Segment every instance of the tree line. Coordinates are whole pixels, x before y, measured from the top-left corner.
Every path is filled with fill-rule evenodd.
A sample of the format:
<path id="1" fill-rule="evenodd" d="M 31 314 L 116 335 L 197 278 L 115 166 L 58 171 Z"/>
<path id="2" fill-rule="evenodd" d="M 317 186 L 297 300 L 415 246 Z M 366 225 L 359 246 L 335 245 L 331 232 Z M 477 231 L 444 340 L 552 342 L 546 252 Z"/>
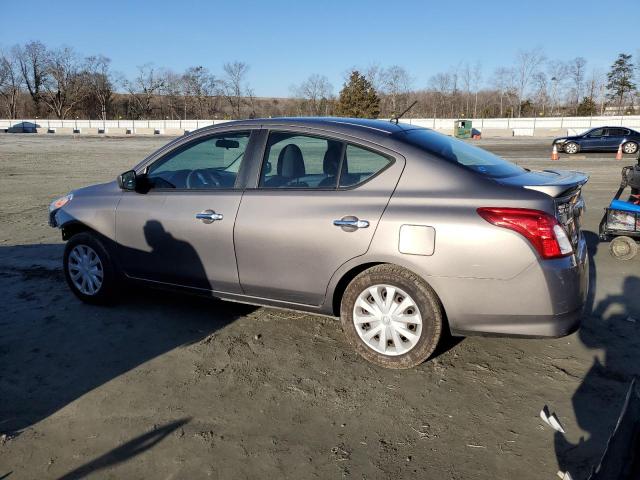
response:
<path id="1" fill-rule="evenodd" d="M 180 119 L 242 118 L 253 117 L 322 115 L 378 117 L 386 118 L 399 114 L 416 101 L 408 116 L 424 118 L 554 116 L 584 116 L 608 114 L 630 114 L 636 112 L 639 98 L 636 82 L 640 71 L 631 54 L 621 53 L 606 72 L 598 68 L 590 68 L 586 59 L 580 56 L 567 61 L 549 60 L 541 49 L 519 51 L 509 66 L 499 67 L 486 74 L 481 63 L 461 63 L 432 76 L 426 85 L 419 86 L 408 70 L 398 65 L 387 66 L 373 65 L 347 69 L 344 82 L 338 95 L 327 77 L 321 74 L 313 74 L 299 84 L 290 87 L 291 93 L 287 98 L 257 98 L 248 82 L 250 67 L 245 61 L 224 62 L 219 73 L 214 73 L 204 66 L 192 66 L 181 72 L 149 64 L 139 65 L 135 74 L 128 78 L 114 71 L 110 59 L 102 54 L 83 56 L 71 47 L 49 48 L 39 41 L 32 41 L 22 45 L 0 49 L 0 117 L 19 118 Z"/>

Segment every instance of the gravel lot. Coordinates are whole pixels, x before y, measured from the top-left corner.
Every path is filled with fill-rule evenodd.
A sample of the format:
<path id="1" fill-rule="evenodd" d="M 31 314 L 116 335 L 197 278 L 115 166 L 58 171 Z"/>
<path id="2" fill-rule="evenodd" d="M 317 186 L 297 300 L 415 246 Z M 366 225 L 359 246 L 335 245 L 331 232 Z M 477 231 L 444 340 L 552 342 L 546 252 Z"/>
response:
<path id="1" fill-rule="evenodd" d="M 409 371 L 389 371 L 370 365 L 356 355 L 345 342 L 337 319 L 140 290 L 131 291 L 117 306 L 107 308 L 83 305 L 66 289 L 60 267 L 62 245 L 59 232 L 46 226 L 46 206 L 52 198 L 84 185 L 110 180 L 168 141 L 164 138 L 83 138 L 0 134 L 0 290 L 3 300 L 0 331 L 0 434 L 0 479 L 67 478 L 318 478 L 554 479 L 558 469 L 569 470 L 575 480 L 585 478 L 602 451 L 619 412 L 630 377 L 640 373 L 640 294 L 639 259 L 622 263 L 609 256 L 607 244 L 598 245 L 595 232 L 603 209 L 618 186 L 620 167 L 634 161 L 616 162 L 613 154 L 588 154 L 549 162 L 549 139 L 480 140 L 476 143 L 530 168 L 570 168 L 588 172 L 586 230 L 592 253 L 592 312 L 579 332 L 563 339 L 541 340 L 471 337 L 447 344 L 436 358 Z M 567 433 L 564 437 L 543 424 L 537 414 L 545 404 L 557 413 Z"/>

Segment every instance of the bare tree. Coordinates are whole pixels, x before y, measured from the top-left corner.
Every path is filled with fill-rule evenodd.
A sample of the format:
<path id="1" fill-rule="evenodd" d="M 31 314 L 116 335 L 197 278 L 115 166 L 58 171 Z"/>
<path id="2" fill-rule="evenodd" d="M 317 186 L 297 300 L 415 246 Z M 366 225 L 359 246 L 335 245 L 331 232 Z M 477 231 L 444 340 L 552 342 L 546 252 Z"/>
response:
<path id="1" fill-rule="evenodd" d="M 40 41 L 32 41 L 22 47 L 16 46 L 14 50 L 24 82 L 34 103 L 36 115 L 40 115 L 42 96 L 42 88 L 47 76 L 48 53 L 46 47 Z"/>
<path id="2" fill-rule="evenodd" d="M 374 63 L 362 71 L 365 77 L 373 87 L 376 92 L 381 92 L 383 89 L 383 82 L 384 70 L 378 63 Z M 345 82 L 347 81 L 351 72 L 360 69 L 353 67 L 344 73 Z"/>
<path id="3" fill-rule="evenodd" d="M 224 64 L 223 69 L 225 73 L 225 77 L 222 83 L 222 90 L 227 101 L 231 107 L 234 118 L 241 118 L 241 113 L 243 102 L 243 98 L 246 94 L 248 88 L 245 84 L 245 79 L 249 69 L 248 64 L 239 61 L 229 62 Z"/>
<path id="4" fill-rule="evenodd" d="M 185 85 L 184 76 L 171 70 L 165 70 L 164 73 L 163 85 L 161 91 L 163 99 L 167 101 L 167 115 L 172 119 L 181 117 L 181 111 L 183 116 L 183 120 L 187 118 L 187 89 Z"/>
<path id="5" fill-rule="evenodd" d="M 135 116 L 139 117 L 151 118 L 153 110 L 152 101 L 155 95 L 160 93 L 164 85 L 164 76 L 151 64 L 146 64 L 138 67 L 138 73 L 135 79 L 132 81 L 125 80 L 124 85 L 129 93 L 130 103 L 130 112 Z"/>
<path id="6" fill-rule="evenodd" d="M 430 88 L 435 94 L 434 110 L 433 115 L 434 119 L 438 117 L 438 104 L 441 108 L 442 114 L 444 114 L 447 104 L 448 99 L 452 91 L 452 80 L 450 74 L 441 72 L 431 77 L 429 82 Z"/>
<path id="7" fill-rule="evenodd" d="M 47 64 L 47 76 L 43 85 L 42 99 L 52 112 L 60 119 L 64 119 L 77 104 L 84 99 L 86 92 L 85 84 L 82 80 L 80 65 L 77 55 L 70 47 L 64 47 L 50 52 Z"/>
<path id="8" fill-rule="evenodd" d="M 390 101 L 390 114 L 397 115 L 404 108 L 400 105 L 406 104 L 406 98 L 412 87 L 412 80 L 409 74 L 404 68 L 397 65 L 393 65 L 383 70 L 381 78 L 382 93 L 388 97 Z"/>
<path id="9" fill-rule="evenodd" d="M 503 67 L 499 67 L 494 72 L 492 83 L 498 92 L 500 97 L 499 108 L 499 116 L 503 117 L 505 112 L 504 107 L 505 99 L 508 100 L 511 92 L 515 91 L 515 73 L 513 69 Z"/>
<path id="10" fill-rule="evenodd" d="M 535 95 L 534 99 L 537 104 L 541 106 L 541 110 L 540 114 L 544 117 L 546 111 L 546 107 L 549 102 L 548 87 L 548 79 L 546 73 L 539 71 L 534 74 L 533 83 L 535 91 Z"/>
<path id="11" fill-rule="evenodd" d="M 3 100 L 4 106 L 4 110 L 11 119 L 17 118 L 17 104 L 23 83 L 19 67 L 19 63 L 13 52 L 4 51 L 0 51 L 0 96 Z"/>
<path id="12" fill-rule="evenodd" d="M 333 95 L 333 87 L 326 76 L 318 74 L 313 74 L 299 85 L 292 88 L 294 95 L 303 100 L 307 112 L 311 115 L 316 115 L 328 114 L 329 103 Z"/>
<path id="13" fill-rule="evenodd" d="M 477 62 L 474 67 L 472 75 L 474 90 L 475 93 L 474 98 L 474 106 L 473 117 L 477 119 L 478 96 L 481 82 L 482 78 L 482 66 L 480 62 Z"/>
<path id="14" fill-rule="evenodd" d="M 209 114 L 209 102 L 215 93 L 218 82 L 214 75 L 211 74 L 208 69 L 203 66 L 189 67 L 184 74 L 183 78 L 185 93 L 194 103 L 196 118 L 202 118 Z"/>
<path id="15" fill-rule="evenodd" d="M 567 64 L 567 71 L 573 83 L 573 99 L 572 103 L 575 103 L 575 112 L 577 115 L 577 109 L 582 97 L 583 88 L 584 84 L 587 60 L 582 57 L 576 57 Z"/>
<path id="16" fill-rule="evenodd" d="M 90 100 L 90 104 L 94 106 L 93 111 L 99 115 L 102 120 L 106 120 L 109 107 L 112 101 L 114 86 L 113 76 L 110 70 L 110 66 L 111 60 L 103 55 L 94 55 L 86 58 L 84 66 L 83 79 L 86 89 L 86 95 Z"/>
<path id="17" fill-rule="evenodd" d="M 516 80 L 518 103 L 518 117 L 520 117 L 522 112 L 522 103 L 528 87 L 535 73 L 543 62 L 545 58 L 541 49 L 538 48 L 526 51 L 522 50 L 517 53 L 516 58 L 516 65 L 515 69 L 516 73 Z"/>

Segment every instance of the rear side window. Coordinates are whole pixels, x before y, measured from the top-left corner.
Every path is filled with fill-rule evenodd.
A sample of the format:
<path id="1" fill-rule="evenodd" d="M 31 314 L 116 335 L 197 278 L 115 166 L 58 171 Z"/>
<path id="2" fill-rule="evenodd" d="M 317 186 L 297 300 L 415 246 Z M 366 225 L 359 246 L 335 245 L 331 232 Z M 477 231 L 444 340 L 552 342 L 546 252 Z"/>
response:
<path id="1" fill-rule="evenodd" d="M 389 165 L 390 159 L 378 153 L 359 147 L 351 145 L 347 145 L 340 178 L 340 187 L 348 187 L 360 184 L 378 173 Z"/>
<path id="2" fill-rule="evenodd" d="M 624 136 L 628 134 L 628 131 L 622 128 L 612 128 L 608 129 L 608 135 L 611 136 Z"/>
<path id="3" fill-rule="evenodd" d="M 391 159 L 381 154 L 339 140 L 287 132 L 271 132 L 266 147 L 259 188 L 287 188 L 334 189 L 338 187 L 352 187 L 361 184 L 384 169 L 391 163 Z"/>
<path id="4" fill-rule="evenodd" d="M 338 170 L 344 150 L 344 144 L 339 141 L 318 137 L 286 132 L 272 132 L 269 136 L 263 162 L 260 187 L 265 188 L 336 188 Z"/>
<path id="5" fill-rule="evenodd" d="M 495 178 L 502 178 L 519 175 L 526 171 L 522 168 L 510 162 L 487 151 L 458 140 L 434 132 L 426 129 L 414 129 L 408 131 L 404 136 L 404 141 L 413 146 L 417 147 L 426 152 L 452 163 L 459 165 L 482 175 Z"/>

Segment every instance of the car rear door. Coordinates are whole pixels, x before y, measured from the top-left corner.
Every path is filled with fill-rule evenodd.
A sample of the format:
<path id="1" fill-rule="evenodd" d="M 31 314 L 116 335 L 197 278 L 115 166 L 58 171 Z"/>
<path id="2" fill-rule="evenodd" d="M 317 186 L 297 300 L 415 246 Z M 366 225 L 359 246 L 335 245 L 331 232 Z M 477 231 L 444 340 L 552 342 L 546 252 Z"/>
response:
<path id="1" fill-rule="evenodd" d="M 134 278 L 188 287 L 234 293 L 240 292 L 233 242 L 233 227 L 243 191 L 237 180 L 245 162 L 244 157 L 251 134 L 249 129 L 201 136 L 193 140 L 182 143 L 150 164 L 138 178 L 142 186 L 137 192 L 125 191 L 116 209 L 116 234 L 118 259 L 125 273 Z"/>
<path id="2" fill-rule="evenodd" d="M 404 158 L 374 145 L 348 142 L 343 139 L 301 132 L 281 131 L 270 131 L 263 156 L 262 172 L 255 188 L 246 190 L 237 217 L 234 237 L 240 282 L 243 292 L 247 295 L 309 305 L 319 305 L 324 300 L 326 289 L 332 275 L 345 262 L 366 252 L 371 242 L 379 220 L 395 188 L 404 166 Z"/>
<path id="3" fill-rule="evenodd" d="M 628 131 L 625 129 L 612 127 L 614 128 L 607 128 L 603 140 L 603 149 L 608 150 L 615 150 L 621 145 L 625 138 L 625 135 Z"/>

